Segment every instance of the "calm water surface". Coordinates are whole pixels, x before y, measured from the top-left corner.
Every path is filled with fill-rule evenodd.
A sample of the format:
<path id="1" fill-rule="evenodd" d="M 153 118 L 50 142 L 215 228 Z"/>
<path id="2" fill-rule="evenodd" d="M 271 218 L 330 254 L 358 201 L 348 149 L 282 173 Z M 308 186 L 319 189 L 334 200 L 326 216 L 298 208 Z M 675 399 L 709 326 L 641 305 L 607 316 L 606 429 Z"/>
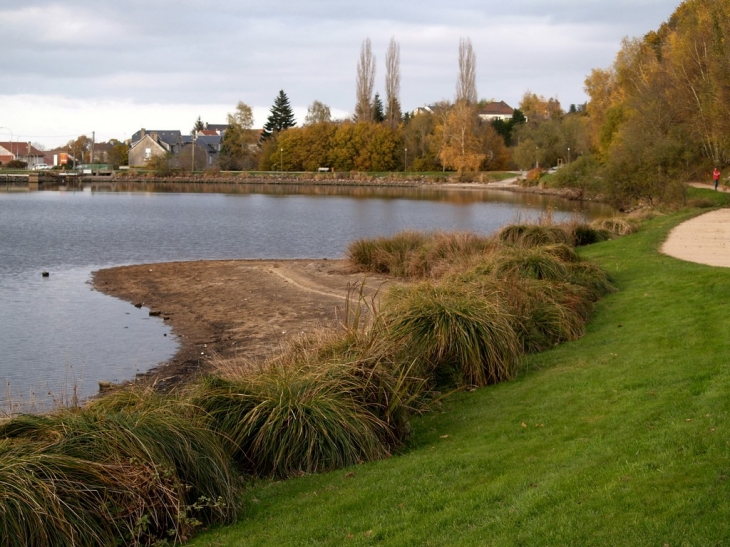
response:
<path id="1" fill-rule="evenodd" d="M 322 189 L 238 187 L 236 193 L 68 192 L 0 193 L 0 380 L 5 388 L 0 392 L 0 413 L 11 403 L 41 406 L 51 400 L 59 401 L 71 397 L 75 385 L 81 398 L 96 393 L 99 381 L 124 381 L 174 355 L 177 343 L 161 320 L 149 318 L 147 311 L 94 291 L 88 283 L 92 270 L 123 264 L 202 259 L 257 258 L 341 258 L 348 243 L 356 238 L 386 235 L 405 229 L 430 230 L 468 230 L 487 234 L 514 220 L 534 218 L 551 206 L 556 218 L 610 214 L 608 210 L 598 206 L 574 212 L 575 204 L 552 199 L 499 192 L 398 189 L 365 190 L 361 188 Z M 42 271 L 50 271 L 50 277 L 42 278 Z"/>

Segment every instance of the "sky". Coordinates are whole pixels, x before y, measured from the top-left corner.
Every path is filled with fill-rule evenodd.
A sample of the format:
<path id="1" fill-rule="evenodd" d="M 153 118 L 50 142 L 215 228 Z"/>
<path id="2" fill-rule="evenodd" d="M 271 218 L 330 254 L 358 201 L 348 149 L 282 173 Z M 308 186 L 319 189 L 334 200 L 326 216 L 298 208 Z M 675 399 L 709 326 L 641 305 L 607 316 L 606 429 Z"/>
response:
<path id="1" fill-rule="evenodd" d="M 240 100 L 253 107 L 256 126 L 261 128 L 280 89 L 286 92 L 299 123 L 303 122 L 308 106 L 316 99 L 329 106 L 335 118 L 349 117 L 354 109 L 357 64 L 363 40 L 370 38 L 376 61 L 376 91 L 384 95 L 386 50 L 392 36 L 400 45 L 401 101 L 404 111 L 454 97 L 458 70 L 459 38 L 470 38 L 477 60 L 477 90 L 480 98 L 502 100 L 516 108 L 526 91 L 558 99 L 564 108 L 587 101 L 583 82 L 592 69 L 610 67 L 624 37 L 640 37 L 667 21 L 681 0 L 417 0 L 281 0 L 273 2 L 242 0 L 26 0 L 0 3 L 0 139 L 38 143 L 49 149 L 84 134 L 100 142 L 113 138 L 125 140 L 141 128 L 190 132 L 198 116 L 207 123 L 222 123 Z"/>

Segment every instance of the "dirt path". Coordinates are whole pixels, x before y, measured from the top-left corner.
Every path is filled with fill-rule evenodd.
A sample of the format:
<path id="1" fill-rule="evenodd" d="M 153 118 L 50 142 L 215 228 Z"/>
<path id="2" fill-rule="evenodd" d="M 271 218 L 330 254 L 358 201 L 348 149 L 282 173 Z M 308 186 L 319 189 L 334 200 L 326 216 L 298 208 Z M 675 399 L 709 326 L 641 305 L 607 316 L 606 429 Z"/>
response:
<path id="1" fill-rule="evenodd" d="M 730 209 L 720 209 L 694 218 L 681 224 L 673 229 L 661 249 L 662 253 L 687 261 L 715 266 L 730 267 Z"/>
<path id="2" fill-rule="evenodd" d="M 95 272 L 93 282 L 95 288 L 105 293 L 150 309 L 151 313 L 158 314 L 171 326 L 181 345 L 178 355 L 139 380 L 164 387 L 178 382 L 207 368 L 212 356 L 230 357 L 240 355 L 252 360 L 268 357 L 291 337 L 327 325 L 335 324 L 344 311 L 349 288 L 365 281 L 367 295 L 372 295 L 388 282 L 386 277 L 349 272 L 345 262 L 337 260 L 276 260 L 262 261 L 230 260 L 163 263 L 112 268 Z"/>

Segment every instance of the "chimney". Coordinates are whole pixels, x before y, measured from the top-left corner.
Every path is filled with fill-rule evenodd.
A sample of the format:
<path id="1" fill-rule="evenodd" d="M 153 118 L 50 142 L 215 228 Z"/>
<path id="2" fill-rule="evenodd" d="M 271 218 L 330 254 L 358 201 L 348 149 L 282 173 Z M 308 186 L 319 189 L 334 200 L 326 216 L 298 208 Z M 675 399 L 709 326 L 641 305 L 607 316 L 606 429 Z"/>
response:
<path id="1" fill-rule="evenodd" d="M 140 139 L 144 138 L 146 134 L 146 131 L 143 127 L 140 132 Z"/>

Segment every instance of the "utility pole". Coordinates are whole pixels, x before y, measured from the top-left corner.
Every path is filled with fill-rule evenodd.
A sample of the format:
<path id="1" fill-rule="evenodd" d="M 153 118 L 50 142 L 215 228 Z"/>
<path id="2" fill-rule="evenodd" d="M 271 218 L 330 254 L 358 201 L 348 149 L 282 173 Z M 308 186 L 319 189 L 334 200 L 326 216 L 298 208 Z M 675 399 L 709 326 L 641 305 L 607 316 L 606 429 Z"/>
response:
<path id="1" fill-rule="evenodd" d="M 92 131 L 91 153 L 90 162 L 92 164 L 94 164 L 94 155 L 95 135 L 95 131 Z"/>
<path id="2" fill-rule="evenodd" d="M 194 130 L 192 133 L 192 150 L 191 171 L 191 175 L 194 171 L 195 165 L 195 147 L 196 133 Z"/>

